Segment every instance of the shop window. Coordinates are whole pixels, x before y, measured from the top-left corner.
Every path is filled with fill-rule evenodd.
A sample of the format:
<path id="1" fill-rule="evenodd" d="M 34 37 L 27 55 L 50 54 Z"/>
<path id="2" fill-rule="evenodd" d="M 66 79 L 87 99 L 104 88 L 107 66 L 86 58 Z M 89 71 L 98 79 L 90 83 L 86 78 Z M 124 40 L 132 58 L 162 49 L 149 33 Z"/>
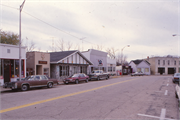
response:
<path id="1" fill-rule="evenodd" d="M 165 65 L 165 60 L 163 60 L 163 65 Z"/>
<path id="2" fill-rule="evenodd" d="M 174 65 L 176 65 L 176 61 L 174 61 Z"/>
<path id="3" fill-rule="evenodd" d="M 19 60 L 15 60 L 15 64 L 14 62 L 15 66 L 14 64 L 15 69 L 14 73 L 14 77 L 19 77 Z M 22 66 L 21 71 L 22 71 L 21 75 L 24 76 L 24 60 L 22 60 L 21 63 L 21 68 Z"/>
<path id="4" fill-rule="evenodd" d="M 115 67 L 113 67 L 113 71 L 115 72 Z"/>
<path id="5" fill-rule="evenodd" d="M 180 72 L 180 67 L 179 69 L 179 74 Z"/>
<path id="6" fill-rule="evenodd" d="M 60 76 L 69 76 L 69 66 L 60 66 Z"/>
<path id="7" fill-rule="evenodd" d="M 11 68 L 11 77 L 14 77 L 15 72 L 15 68 L 14 61 L 16 60 L 10 60 Z"/>

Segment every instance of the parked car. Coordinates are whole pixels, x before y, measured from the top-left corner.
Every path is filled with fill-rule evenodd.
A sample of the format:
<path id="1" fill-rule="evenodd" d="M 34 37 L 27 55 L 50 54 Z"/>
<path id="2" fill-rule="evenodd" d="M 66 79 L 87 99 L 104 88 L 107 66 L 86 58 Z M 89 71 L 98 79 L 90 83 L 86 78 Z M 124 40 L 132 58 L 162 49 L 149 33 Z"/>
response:
<path id="1" fill-rule="evenodd" d="M 36 87 L 40 87 L 47 86 L 48 88 L 52 88 L 54 84 L 58 84 L 58 80 L 56 79 L 48 79 L 46 75 L 32 75 L 27 77 L 24 79 L 25 80 L 11 82 L 7 82 L 2 86 L 5 88 L 11 88 L 13 90 L 17 89 L 21 89 L 22 91 L 26 91 L 31 88 Z"/>
<path id="2" fill-rule="evenodd" d="M 91 80 L 94 79 L 98 80 L 103 79 L 109 79 L 109 75 L 110 76 L 108 73 L 104 73 L 103 70 L 94 70 L 94 72 L 93 70 L 91 74 L 89 74 Z"/>
<path id="3" fill-rule="evenodd" d="M 136 73 L 132 73 L 131 76 L 141 76 L 146 75 L 142 72 L 134 72 Z"/>
<path id="4" fill-rule="evenodd" d="M 175 93 L 176 97 L 178 100 L 179 102 L 180 100 L 180 84 L 177 84 L 175 88 Z"/>
<path id="5" fill-rule="evenodd" d="M 175 73 L 172 80 L 174 84 L 175 83 L 179 83 L 180 75 L 180 73 Z"/>
<path id="6" fill-rule="evenodd" d="M 85 75 L 87 74 L 81 73 L 76 73 L 78 74 L 74 74 L 70 76 L 67 78 L 66 78 L 63 80 L 64 84 L 72 83 L 76 83 L 77 84 L 82 81 L 88 82 L 89 80 L 89 76 Z"/>

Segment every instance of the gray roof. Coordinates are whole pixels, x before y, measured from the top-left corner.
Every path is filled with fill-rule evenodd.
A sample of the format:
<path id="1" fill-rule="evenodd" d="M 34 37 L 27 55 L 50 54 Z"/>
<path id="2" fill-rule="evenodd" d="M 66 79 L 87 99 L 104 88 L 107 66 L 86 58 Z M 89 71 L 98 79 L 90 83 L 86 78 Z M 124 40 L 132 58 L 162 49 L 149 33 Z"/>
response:
<path id="1" fill-rule="evenodd" d="M 143 61 L 144 61 L 148 64 L 150 65 L 151 64 L 147 61 L 145 60 L 132 60 L 132 62 L 133 62 L 137 65 L 141 63 Z"/>
<path id="2" fill-rule="evenodd" d="M 50 52 L 50 62 L 55 62 L 56 63 L 61 60 L 69 56 L 74 53 L 76 53 L 76 52 L 88 62 L 89 62 L 90 65 L 93 65 L 93 63 L 89 60 L 82 54 L 77 50 L 71 50 L 73 51 L 68 51 L 54 52 Z"/>
<path id="3" fill-rule="evenodd" d="M 78 51 L 76 50 L 72 50 L 74 51 L 67 51 L 55 52 L 51 52 L 50 55 L 50 62 L 57 62 L 62 59 Z"/>

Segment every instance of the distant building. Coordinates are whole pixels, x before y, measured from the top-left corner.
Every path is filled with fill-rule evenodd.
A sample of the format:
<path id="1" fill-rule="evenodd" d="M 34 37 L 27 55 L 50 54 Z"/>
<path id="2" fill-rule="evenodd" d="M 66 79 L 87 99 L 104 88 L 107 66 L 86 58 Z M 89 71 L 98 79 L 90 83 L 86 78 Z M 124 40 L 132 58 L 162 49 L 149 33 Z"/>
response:
<path id="1" fill-rule="evenodd" d="M 31 51 L 33 52 L 27 52 L 26 55 L 27 60 L 26 60 L 27 62 L 26 63 L 27 75 L 48 75 L 46 76 L 50 77 L 50 54 L 45 52 Z"/>
<path id="2" fill-rule="evenodd" d="M 129 63 L 129 67 L 130 65 L 133 73 L 136 72 L 142 72 L 146 74 L 146 75 L 150 75 L 151 74 L 150 67 L 150 63 L 148 61 L 144 60 L 133 60 Z"/>
<path id="3" fill-rule="evenodd" d="M 103 70 L 105 72 L 109 72 L 109 73 L 114 75 L 116 71 L 116 61 L 117 60 L 108 58 L 107 54 L 109 53 L 93 49 L 88 49 L 90 50 L 81 52 L 85 57 L 93 63 L 94 64 L 89 66 L 87 72 L 88 70 L 88 74 L 92 72 L 94 70 Z"/>
<path id="4" fill-rule="evenodd" d="M 155 75 L 162 74 L 164 75 L 173 74 L 177 72 L 180 72 L 180 58 L 176 57 L 169 56 L 165 57 L 153 57 L 145 59 L 151 64 L 151 73 Z"/>

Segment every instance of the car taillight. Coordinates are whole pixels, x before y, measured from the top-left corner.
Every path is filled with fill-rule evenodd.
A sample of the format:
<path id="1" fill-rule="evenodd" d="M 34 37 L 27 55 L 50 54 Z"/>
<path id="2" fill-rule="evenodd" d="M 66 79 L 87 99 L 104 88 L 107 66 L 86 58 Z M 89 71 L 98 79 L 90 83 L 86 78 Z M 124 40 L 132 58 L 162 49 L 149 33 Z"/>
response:
<path id="1" fill-rule="evenodd" d="M 180 78 L 174 77 L 174 79 L 178 79 Z"/>

